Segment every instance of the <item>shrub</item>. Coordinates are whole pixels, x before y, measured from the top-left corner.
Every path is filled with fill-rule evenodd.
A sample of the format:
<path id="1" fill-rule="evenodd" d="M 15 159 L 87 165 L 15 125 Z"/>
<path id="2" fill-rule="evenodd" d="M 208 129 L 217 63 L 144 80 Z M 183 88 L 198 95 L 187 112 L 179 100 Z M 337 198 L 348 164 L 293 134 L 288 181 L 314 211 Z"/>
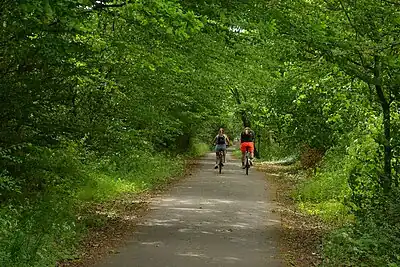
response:
<path id="1" fill-rule="evenodd" d="M 339 229 L 330 234 L 323 243 L 323 252 L 324 260 L 322 266 L 365 266 L 371 267 L 392 266 L 390 267 L 400 266 L 400 224 L 393 225 L 383 222 L 377 222 L 375 217 L 358 221 L 355 225 Z"/>

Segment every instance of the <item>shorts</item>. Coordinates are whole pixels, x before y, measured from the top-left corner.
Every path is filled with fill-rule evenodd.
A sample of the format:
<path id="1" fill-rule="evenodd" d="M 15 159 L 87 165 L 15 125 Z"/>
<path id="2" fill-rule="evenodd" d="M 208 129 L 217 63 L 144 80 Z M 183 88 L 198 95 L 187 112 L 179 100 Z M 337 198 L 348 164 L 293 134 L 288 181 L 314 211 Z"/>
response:
<path id="1" fill-rule="evenodd" d="M 248 148 L 248 149 L 251 154 L 254 150 L 254 143 L 252 142 L 245 142 L 241 143 L 240 151 L 241 150 L 242 152 L 246 152 L 246 148 Z"/>
<path id="2" fill-rule="evenodd" d="M 215 147 L 215 151 L 217 152 L 221 151 L 225 151 L 226 149 L 226 144 L 217 144 Z"/>

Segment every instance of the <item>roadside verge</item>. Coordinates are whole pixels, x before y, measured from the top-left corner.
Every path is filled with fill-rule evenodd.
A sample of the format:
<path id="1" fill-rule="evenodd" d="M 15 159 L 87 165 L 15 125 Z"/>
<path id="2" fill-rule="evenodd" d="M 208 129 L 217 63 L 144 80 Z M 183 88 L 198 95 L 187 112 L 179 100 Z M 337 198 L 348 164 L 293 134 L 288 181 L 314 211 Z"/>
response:
<path id="1" fill-rule="evenodd" d="M 286 266 L 306 267 L 313 266 L 317 266 L 321 262 L 320 249 L 323 235 L 328 231 L 328 227 L 317 217 L 302 213 L 297 206 L 293 196 L 293 192 L 299 182 L 300 175 L 298 169 L 295 165 L 285 166 L 271 162 L 260 162 L 255 165 L 258 170 L 265 172 L 267 182 L 273 197 L 273 201 L 277 203 L 278 207 L 276 211 L 280 213 L 282 224 L 279 244 L 281 254 L 286 263 Z"/>

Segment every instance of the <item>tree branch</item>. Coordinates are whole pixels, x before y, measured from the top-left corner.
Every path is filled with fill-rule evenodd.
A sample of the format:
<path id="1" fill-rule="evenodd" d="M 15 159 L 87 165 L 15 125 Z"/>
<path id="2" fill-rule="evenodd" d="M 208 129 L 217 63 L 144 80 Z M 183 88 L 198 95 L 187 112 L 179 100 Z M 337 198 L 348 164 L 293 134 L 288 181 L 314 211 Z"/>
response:
<path id="1" fill-rule="evenodd" d="M 357 29 L 350 18 L 349 14 L 348 13 L 345 8 L 344 4 L 343 4 L 342 0 L 339 0 L 340 6 L 341 4 L 342 9 L 346 16 L 348 21 L 349 21 L 350 26 L 353 28 L 356 34 L 356 38 L 358 38 L 359 34 L 360 35 Z"/>
<path id="2" fill-rule="evenodd" d="M 344 71 L 344 72 L 353 77 L 355 77 L 363 81 L 368 84 L 375 85 L 374 80 L 369 76 L 360 71 L 353 67 L 348 64 L 339 64 Z M 338 62 L 334 62 L 337 63 L 338 63 Z"/>

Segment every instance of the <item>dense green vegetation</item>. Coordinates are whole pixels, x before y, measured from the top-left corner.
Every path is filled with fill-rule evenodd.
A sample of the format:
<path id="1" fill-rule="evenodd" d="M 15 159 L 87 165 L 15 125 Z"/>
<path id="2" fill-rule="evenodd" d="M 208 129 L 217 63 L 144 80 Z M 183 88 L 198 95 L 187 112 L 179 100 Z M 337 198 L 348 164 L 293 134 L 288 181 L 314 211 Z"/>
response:
<path id="1" fill-rule="evenodd" d="M 76 213 L 85 203 L 107 201 L 125 193 L 142 192 L 183 173 L 185 157 L 201 154 L 219 127 L 230 119 L 221 108 L 228 99 L 222 94 L 214 93 L 221 85 L 211 63 L 218 54 L 221 43 L 209 46 L 215 39 L 211 25 L 209 35 L 201 30 L 207 21 L 172 1 L 153 1 L 128 4 L 105 2 L 64 0 L 66 1 L 7 1 L 1 3 L 0 66 L 1 121 L 0 138 L 1 171 L 0 176 L 0 230 L 0 266 L 53 266 L 56 260 L 70 257 L 74 247 L 87 225 L 86 220 L 78 220 Z"/>
<path id="2" fill-rule="evenodd" d="M 323 215 L 327 220 L 340 221 L 342 226 L 323 242 L 324 266 L 400 266 L 398 205 L 399 189 L 399 150 L 400 42 L 400 4 L 396 1 L 374 0 L 282 0 L 278 1 L 242 0 L 219 1 L 213 0 L 194 1 L 154 0 L 149 1 L 32 0 L 28 1 L 3 1 L 0 5 L 0 95 L 1 99 L 0 152 L 0 266 L 51 266 L 59 259 L 69 258 L 86 222 L 77 220 L 76 208 L 88 202 L 108 201 L 125 192 L 142 192 L 182 172 L 185 157 L 201 153 L 208 144 L 219 127 L 226 127 L 234 137 L 242 124 L 251 126 L 261 136 L 258 140 L 261 156 L 276 159 L 292 156 L 311 159 L 304 166 L 314 169 L 314 174 L 299 190 L 297 196 L 304 209 Z"/>
<path id="3" fill-rule="evenodd" d="M 314 175 L 298 188 L 297 197 L 303 209 L 343 226 L 326 238 L 323 244 L 323 266 L 400 266 L 398 240 L 400 235 L 398 220 L 399 177 L 398 148 L 399 103 L 400 75 L 399 47 L 398 39 L 400 27 L 399 14 L 400 6 L 397 2 L 385 1 L 282 1 L 271 3 L 270 13 L 274 27 L 271 42 L 281 43 L 286 53 L 281 54 L 284 59 L 279 75 L 273 79 L 264 99 L 268 126 L 274 128 L 281 146 L 288 148 L 297 148 L 297 154 L 301 154 L 301 160 L 315 170 Z M 324 155 L 320 164 L 317 159 Z"/>

